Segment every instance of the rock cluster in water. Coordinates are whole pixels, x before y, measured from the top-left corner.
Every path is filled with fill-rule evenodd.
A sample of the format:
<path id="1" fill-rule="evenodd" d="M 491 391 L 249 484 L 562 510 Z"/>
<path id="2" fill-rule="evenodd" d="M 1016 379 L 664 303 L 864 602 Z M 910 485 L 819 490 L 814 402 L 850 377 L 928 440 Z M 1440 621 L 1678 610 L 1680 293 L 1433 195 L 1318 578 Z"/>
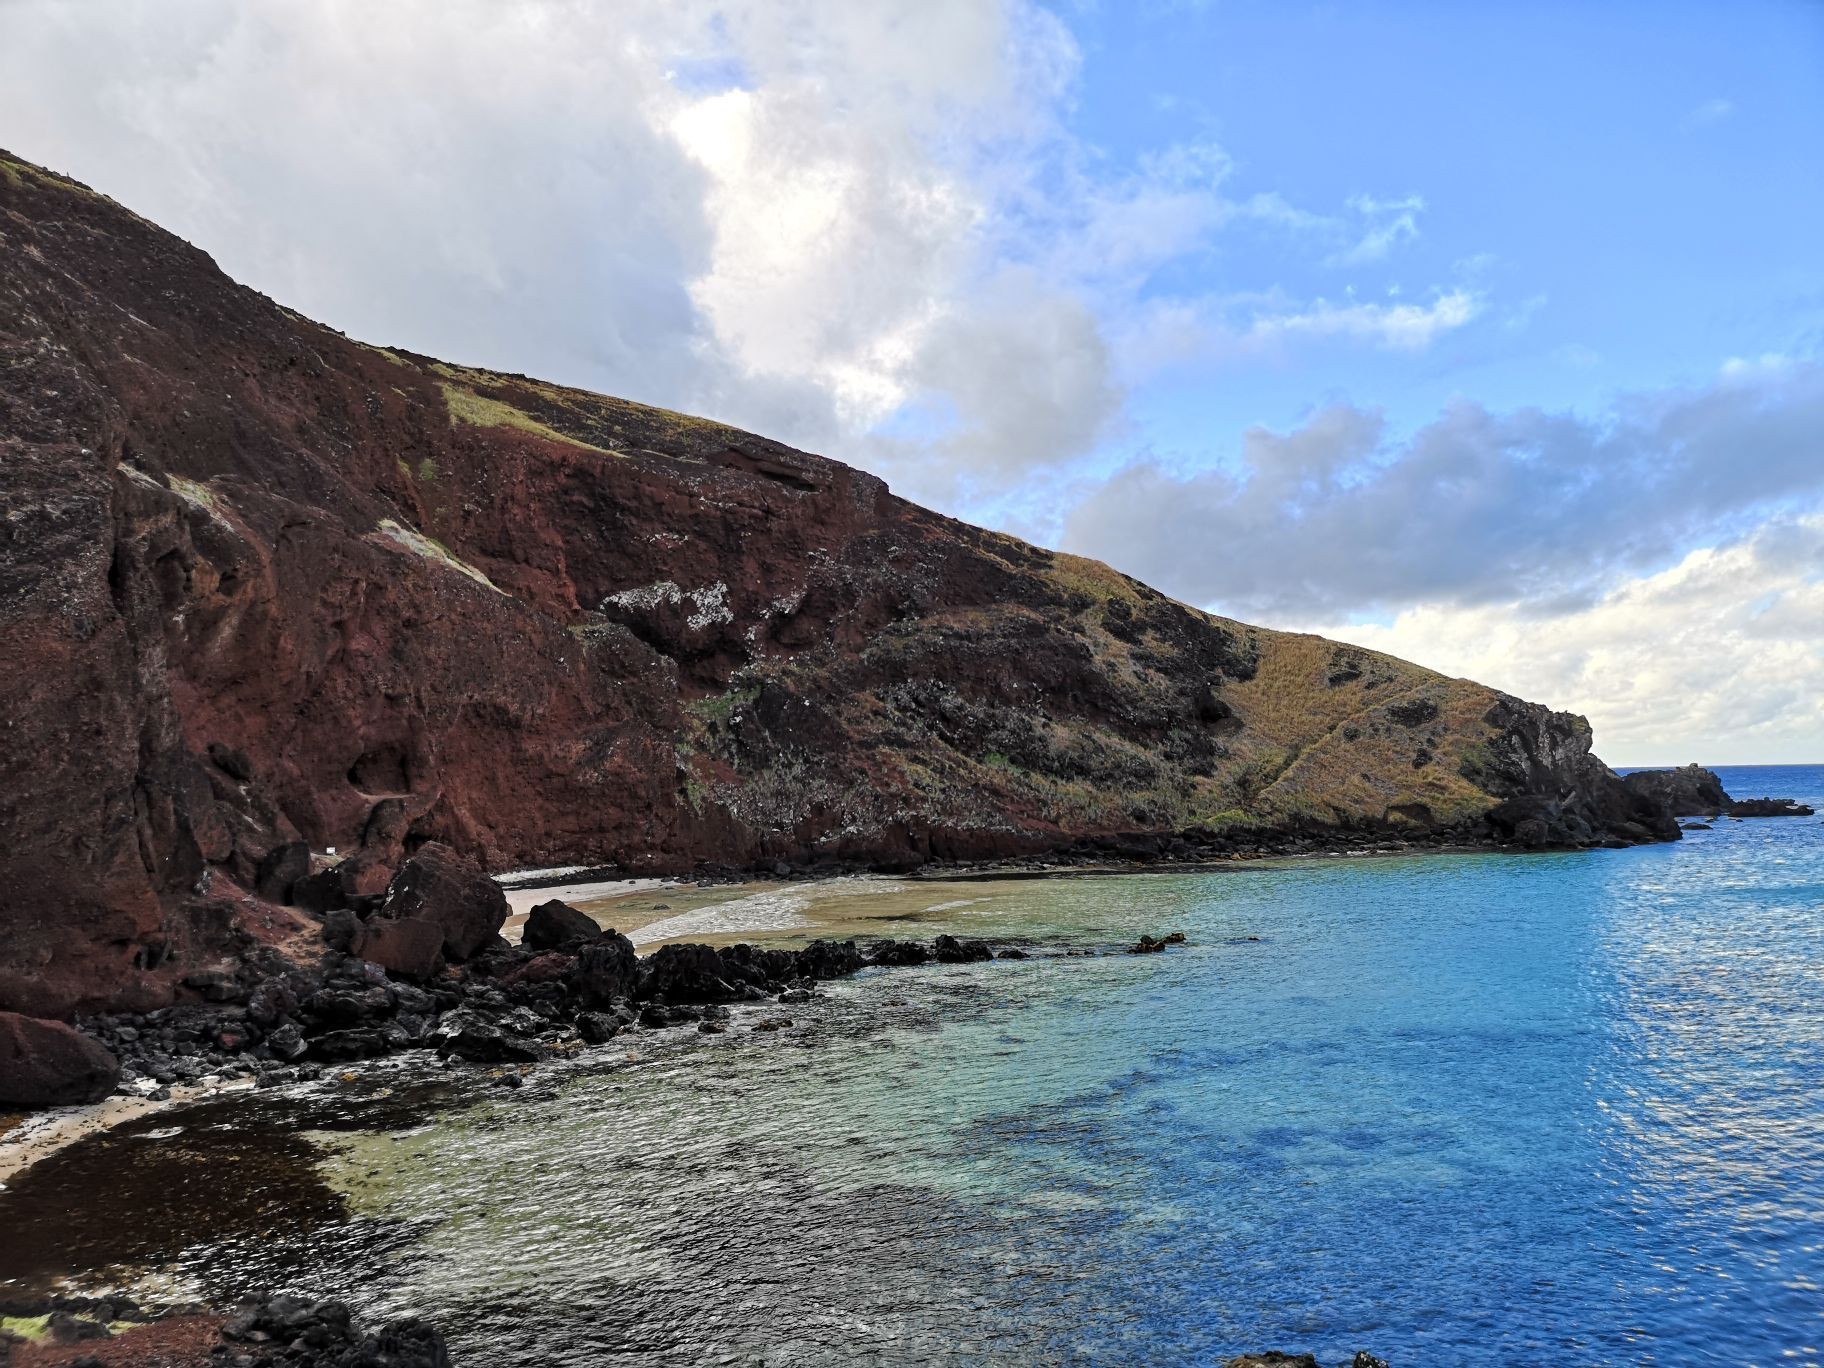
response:
<path id="1" fill-rule="evenodd" d="M 419 1319 L 395 1321 L 376 1331 L 365 1331 L 354 1321 L 349 1307 L 337 1301 L 313 1301 L 285 1293 L 247 1299 L 220 1330 L 224 1344 L 215 1351 L 212 1361 L 221 1368 L 450 1368 L 451 1361 L 441 1334 Z"/>
<path id="2" fill-rule="evenodd" d="M 1762 797 L 1737 801 L 1730 804 L 1723 814 L 1733 818 L 1799 817 L 1815 815 L 1815 809 L 1811 806 L 1789 798 Z"/>
<path id="3" fill-rule="evenodd" d="M 246 1297 L 231 1316 L 190 1305 L 150 1313 L 133 1299 L 59 1296 L 27 1301 L 0 1301 L 0 1314 L 27 1333 L 0 1332 L 0 1368 L 12 1361 L 14 1348 L 35 1343 L 49 1348 L 55 1362 L 71 1368 L 136 1365 L 160 1368 L 450 1368 L 452 1362 L 440 1332 L 420 1320 L 406 1318 L 372 1330 L 361 1325 L 344 1303 L 280 1293 Z M 40 1361 L 46 1351 L 41 1347 L 32 1361 Z"/>

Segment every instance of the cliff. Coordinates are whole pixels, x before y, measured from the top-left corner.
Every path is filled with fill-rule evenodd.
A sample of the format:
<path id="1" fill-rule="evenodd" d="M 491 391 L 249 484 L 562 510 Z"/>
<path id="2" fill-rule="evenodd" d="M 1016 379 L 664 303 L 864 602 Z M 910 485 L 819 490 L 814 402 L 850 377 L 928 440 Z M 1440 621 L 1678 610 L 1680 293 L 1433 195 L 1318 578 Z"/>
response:
<path id="1" fill-rule="evenodd" d="M 354 342 L 230 281 L 199 251 L 67 178 L 0 156 L 0 449 L 6 492 L 0 566 L 6 649 L 0 656 L 0 1007 L 47 1015 L 166 1002 L 187 973 L 261 944 L 315 943 L 315 922 L 286 902 L 330 846 L 346 857 L 326 901 L 377 894 L 402 856 L 435 839 L 492 868 L 586 862 L 645 872 L 842 865 L 892 868 L 1083 847 L 1181 855 L 1265 847 L 1299 833 L 1355 832 L 1542 846 L 1676 838 L 1663 804 L 1631 793 L 1595 758 L 1585 721 L 1366 650 L 1204 615 L 1103 566 L 959 523 L 896 498 L 877 477 L 710 421 Z"/>

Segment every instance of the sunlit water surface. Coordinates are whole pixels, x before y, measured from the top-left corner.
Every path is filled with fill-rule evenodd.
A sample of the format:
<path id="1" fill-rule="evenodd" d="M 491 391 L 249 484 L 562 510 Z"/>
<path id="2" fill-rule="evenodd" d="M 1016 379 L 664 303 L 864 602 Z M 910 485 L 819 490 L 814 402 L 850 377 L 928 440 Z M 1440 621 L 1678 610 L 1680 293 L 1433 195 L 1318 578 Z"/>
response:
<path id="1" fill-rule="evenodd" d="M 371 1315 L 422 1313 L 448 1330 L 460 1364 L 759 1363 L 1201 1363 L 1253 1347 L 1314 1348 L 1327 1363 L 1365 1346 L 1398 1364 L 1775 1364 L 1824 1360 L 1824 825 L 1816 818 L 1721 823 L 1674 846 L 1582 854 L 1325 860 L 1216 873 L 1029 882 L 906 925 L 1062 949 L 1183 929 L 1185 949 L 874 973 L 834 986 L 781 1033 L 646 1033 L 536 1072 L 519 1092 L 416 1062 L 292 1097 L 265 1094 L 159 1115 L 57 1155 L 0 1195 L 0 1280 L 103 1279 L 224 1296 L 281 1281 L 343 1296 Z M 1724 771 L 1732 792 L 1824 799 L 1824 768 Z"/>

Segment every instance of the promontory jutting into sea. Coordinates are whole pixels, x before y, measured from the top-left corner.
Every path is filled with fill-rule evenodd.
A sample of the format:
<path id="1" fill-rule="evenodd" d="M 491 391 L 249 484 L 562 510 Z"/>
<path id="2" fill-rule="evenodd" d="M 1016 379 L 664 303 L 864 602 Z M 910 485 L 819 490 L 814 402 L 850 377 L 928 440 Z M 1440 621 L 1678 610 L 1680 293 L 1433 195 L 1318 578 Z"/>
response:
<path id="1" fill-rule="evenodd" d="M 1081 12 L 1024 2 L 441 7 L 60 7 L 23 0 L 0 29 L 0 641 L 0 1368 L 491 1368 L 510 1365 L 1731 1365 L 1824 1362 L 1824 763 L 1824 456 L 1819 294 L 1824 191 L 1780 188 L 1742 225 L 1718 186 L 1782 178 L 1762 152 L 1824 109 L 1824 81 L 1792 58 L 1824 20 L 1768 2 L 1732 17 L 1527 13 Z M 1552 75 L 1568 119 L 1484 58 Z M 1514 217 L 1588 195 L 1577 235 Z M 1600 182 L 1571 191 L 1596 132 L 1618 139 Z M 1663 206 L 1644 241 L 1620 191 Z M 1689 180 L 1647 182 L 1643 147 Z M 1610 93 L 1570 53 L 1603 53 Z"/>

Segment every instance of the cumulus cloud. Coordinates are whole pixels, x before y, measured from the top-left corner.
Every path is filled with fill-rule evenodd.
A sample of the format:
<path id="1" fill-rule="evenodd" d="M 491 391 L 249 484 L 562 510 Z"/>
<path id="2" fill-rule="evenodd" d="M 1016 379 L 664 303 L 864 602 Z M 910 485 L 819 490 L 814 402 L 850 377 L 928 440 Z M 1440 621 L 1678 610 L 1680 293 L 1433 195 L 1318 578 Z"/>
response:
<path id="1" fill-rule="evenodd" d="M 1181 474 L 1149 461 L 1126 468 L 1079 503 L 1066 520 L 1065 546 L 1105 559 L 1186 599 L 1269 620 L 1392 611 L 1425 601 L 1463 605 L 1518 603 L 1537 613 L 1589 602 L 1620 576 L 1654 571 L 1695 546 L 1738 536 L 1783 509 L 1813 507 L 1824 490 L 1824 365 L 1776 358 L 1732 363 L 1708 385 L 1624 397 L 1600 420 L 1524 409 L 1502 414 L 1462 400 L 1407 439 L 1390 443 L 1378 412 L 1333 403 L 1291 433 L 1254 428 L 1244 435 L 1239 466 Z"/>
<path id="2" fill-rule="evenodd" d="M 623 0 L 410 0 L 253 5 L 234 0 L 9 1 L 0 15 L 0 126 L 13 150 L 81 177 L 211 251 L 231 274 L 355 336 L 702 412 L 879 469 L 914 494 L 942 502 L 1082 457 L 1118 420 L 1126 380 L 1146 363 L 1132 321 L 1154 276 L 1240 224 L 1369 259 L 1411 236 L 1418 201 L 1359 198 L 1337 215 L 1306 212 L 1268 191 L 1230 196 L 1231 160 L 1218 144 L 1193 140 L 1113 166 L 1066 128 L 1080 53 L 1063 23 L 1032 0 Z M 1280 299 L 1222 323 L 1240 348 L 1281 348 L 1322 339 L 1372 347 L 1419 348 L 1475 311 L 1460 291 L 1419 306 Z"/>
<path id="3" fill-rule="evenodd" d="M 1775 522 L 1735 544 L 1697 549 L 1666 571 L 1625 581 L 1585 608 L 1545 619 L 1517 615 L 1504 606 L 1430 605 L 1407 610 L 1385 626 L 1336 625 L 1314 629 L 1583 713 L 1592 720 L 1600 753 L 1613 764 L 1638 765 L 1698 762 L 1791 763 L 1824 759 L 1824 614 L 1824 515 Z"/>
<path id="4" fill-rule="evenodd" d="M 704 412 L 843 455 L 868 428 L 950 373 L 934 349 L 976 336 L 1002 339 L 1049 379 L 1007 387 L 1009 415 L 988 413 L 993 393 L 942 396 L 988 436 L 1018 428 L 1065 376 L 1109 402 L 1104 352 L 1081 334 L 1100 327 L 1069 281 L 1005 275 L 989 249 L 999 164 L 1044 160 L 1060 138 L 1054 116 L 1076 70 L 1076 49 L 1060 23 L 1024 0 L 935 0 L 864 7 L 824 0 L 771 3 L 408 0 L 377 7 L 348 0 L 265 6 L 222 0 L 61 5 L 22 0 L 7 7 L 0 51 L 0 117 L 14 150 L 80 176 L 210 250 L 230 273 L 357 336 Z M 1073 455 L 1098 434 L 1074 394 L 1066 416 L 1043 425 Z"/>
<path id="5" fill-rule="evenodd" d="M 1348 207 L 1362 219 L 1364 226 L 1361 235 L 1352 245 L 1331 255 L 1330 264 L 1344 266 L 1361 265 L 1382 260 L 1401 242 L 1413 240 L 1419 235 L 1417 216 L 1426 207 L 1423 198 L 1417 195 L 1385 202 L 1365 194 L 1349 199 Z"/>

